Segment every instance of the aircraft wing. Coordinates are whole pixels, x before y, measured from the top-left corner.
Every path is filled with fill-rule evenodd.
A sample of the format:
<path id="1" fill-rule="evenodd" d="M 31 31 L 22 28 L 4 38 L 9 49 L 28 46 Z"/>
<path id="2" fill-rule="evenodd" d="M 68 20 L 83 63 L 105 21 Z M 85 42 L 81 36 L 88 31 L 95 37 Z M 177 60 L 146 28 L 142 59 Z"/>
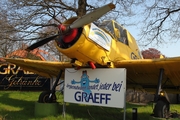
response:
<path id="1" fill-rule="evenodd" d="M 57 76 L 59 74 L 60 70 L 64 70 L 66 68 L 71 68 L 72 66 L 73 65 L 69 62 L 62 62 L 42 61 L 38 60 L 24 59 L 17 59 L 5 58 L 6 61 L 17 65 L 24 69 L 25 70 L 27 70 L 33 72 L 42 76 L 49 77 Z"/>
<path id="2" fill-rule="evenodd" d="M 126 68 L 127 70 L 127 87 L 136 88 L 142 88 L 148 90 L 146 91 L 154 92 L 157 88 L 160 69 L 164 69 L 164 71 L 162 83 L 162 88 L 172 93 L 180 93 L 180 57 L 175 57 L 173 58 L 154 59 L 145 59 L 131 60 L 127 60 L 115 62 L 115 66 L 118 68 Z"/>
<path id="3" fill-rule="evenodd" d="M 114 63 L 115 67 L 118 68 L 126 68 L 127 70 L 127 87 L 130 88 L 140 89 L 144 89 L 149 92 L 153 92 L 154 93 L 157 88 L 158 81 L 160 69 L 164 69 L 164 73 L 163 77 L 162 84 L 163 89 L 172 93 L 180 93 L 180 57 L 174 57 L 176 58 L 172 58 L 152 59 L 146 59 L 128 60 L 118 61 Z M 13 63 L 21 67 L 26 70 L 36 73 L 40 75 L 48 77 L 57 76 L 60 70 L 64 70 L 66 68 L 72 68 L 72 64 L 69 62 L 62 62 L 42 61 L 38 60 L 22 59 L 16 59 L 6 58 L 6 61 Z"/>

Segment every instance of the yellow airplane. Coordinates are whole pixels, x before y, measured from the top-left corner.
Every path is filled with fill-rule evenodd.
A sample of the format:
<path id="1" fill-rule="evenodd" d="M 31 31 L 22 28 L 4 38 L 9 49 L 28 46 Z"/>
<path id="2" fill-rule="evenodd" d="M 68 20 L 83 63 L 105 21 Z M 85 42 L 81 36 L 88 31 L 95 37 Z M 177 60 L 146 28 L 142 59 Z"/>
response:
<path id="1" fill-rule="evenodd" d="M 172 58 L 146 59 L 142 58 L 140 51 L 135 40 L 131 34 L 123 27 L 114 20 L 105 21 L 97 25 L 92 22 L 97 19 L 109 11 L 115 8 L 114 4 L 110 3 L 91 12 L 80 18 L 74 17 L 69 19 L 62 24 L 58 26 L 59 30 L 57 34 L 33 44 L 25 50 L 30 51 L 52 40 L 55 40 L 55 44 L 58 50 L 65 55 L 72 59 L 70 62 L 60 62 L 44 61 L 25 59 L 16 59 L 6 58 L 6 61 L 10 62 L 22 67 L 23 69 L 28 70 L 43 76 L 50 77 L 57 77 L 56 81 L 53 86 L 52 90 L 49 92 L 43 92 L 39 97 L 39 102 L 52 102 L 56 99 L 55 94 L 55 89 L 59 81 L 60 77 L 63 77 L 65 68 L 73 68 L 77 69 L 84 68 L 93 68 L 91 69 L 100 68 L 127 68 L 127 88 L 140 89 L 155 94 L 154 102 L 156 102 L 153 112 L 154 112 L 154 116 L 161 117 L 167 117 L 170 107 L 170 103 L 168 98 L 165 92 L 174 93 L 180 93 L 180 57 Z"/>

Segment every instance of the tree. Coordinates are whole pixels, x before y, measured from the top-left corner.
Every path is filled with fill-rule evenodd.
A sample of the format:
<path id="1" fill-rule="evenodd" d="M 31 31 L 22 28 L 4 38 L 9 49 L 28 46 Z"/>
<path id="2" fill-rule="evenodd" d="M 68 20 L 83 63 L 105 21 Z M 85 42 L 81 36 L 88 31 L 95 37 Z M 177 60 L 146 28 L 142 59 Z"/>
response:
<path id="1" fill-rule="evenodd" d="M 141 52 L 144 59 L 151 59 L 160 58 L 161 54 L 162 56 L 161 52 L 156 49 L 152 48 L 148 48 L 150 49 L 144 50 Z M 165 57 L 164 54 L 163 57 Z"/>
<path id="2" fill-rule="evenodd" d="M 42 28 L 50 26 L 57 27 L 58 24 L 60 24 L 67 19 L 73 16 L 75 16 L 79 17 L 101 6 L 110 2 L 112 1 L 106 1 L 104 0 L 96 2 L 84 0 L 76 0 L 72 1 L 68 0 L 42 0 L 38 1 L 34 0 L 10 0 L 7 3 L 9 7 L 9 11 L 10 11 L 8 15 L 10 20 L 11 19 L 15 23 L 17 23 L 13 25 L 18 29 L 18 33 L 21 35 L 21 39 L 25 40 L 25 41 L 29 40 L 30 41 L 35 40 L 42 39 L 42 36 L 38 36 L 39 32 L 43 29 Z M 111 14 L 108 14 L 110 20 L 111 18 L 116 19 L 123 15 L 125 16 L 129 16 L 131 15 L 127 8 L 131 6 L 134 2 L 132 1 L 126 2 L 122 1 L 122 2 L 118 1 L 117 3 L 115 0 L 115 3 L 118 7 L 120 9 L 111 12 Z M 107 18 L 106 14 L 101 20 Z M 54 32 L 50 33 L 48 34 L 54 34 L 52 33 Z M 122 17 L 125 18 L 127 17 Z"/>
<path id="3" fill-rule="evenodd" d="M 142 6 L 139 18 L 142 18 L 141 22 L 138 23 L 142 23 L 138 25 L 141 26 L 141 34 L 140 40 L 144 42 L 144 45 L 154 44 L 156 45 L 163 44 L 167 42 L 171 42 L 169 43 L 176 42 L 178 39 L 179 41 L 180 31 L 180 1 L 178 0 L 154 0 L 148 1 L 150 0 L 144 0 L 140 6 Z"/>
<path id="4" fill-rule="evenodd" d="M 39 36 L 39 33 L 42 32 L 42 28 L 50 26 L 55 27 L 67 19 L 73 16 L 81 16 L 107 3 L 112 2 L 116 5 L 116 9 L 110 12 L 99 19 L 97 23 L 105 19 L 113 19 L 124 25 L 124 26 L 133 25 L 138 27 L 138 29 L 142 28 L 139 39 L 141 39 L 141 44 L 146 45 L 152 43 L 158 44 L 162 43 L 167 42 L 166 40 L 178 41 L 179 37 L 179 32 L 180 34 L 179 28 L 180 24 L 179 20 L 180 2 L 179 0 L 162 0 L 164 1 L 155 0 L 151 1 L 147 0 L 109 0 L 111 1 L 103 0 L 96 0 L 96 2 L 92 1 L 84 0 L 28 0 L 7 0 L 9 1 L 2 0 L 3 4 L 0 5 L 6 4 L 7 16 L 11 22 L 17 33 L 19 38 L 15 40 L 32 42 L 34 40 L 39 40 L 54 33 L 54 31 L 46 33 L 43 32 L 44 35 Z M 168 37 L 170 39 L 163 39 Z"/>
<path id="5" fill-rule="evenodd" d="M 11 24 L 7 16 L 7 12 L 9 11 L 5 10 L 1 7 L 0 10 L 1 11 L 0 14 L 1 18 L 0 16 L 0 29 L 1 27 L 0 32 L 0 47 L 1 45 L 0 50 L 0 57 L 4 57 L 11 52 L 17 48 L 18 48 L 18 44 L 15 45 L 15 43 L 14 39 L 18 38 L 17 37 L 16 35 L 16 31 L 15 27 Z"/>

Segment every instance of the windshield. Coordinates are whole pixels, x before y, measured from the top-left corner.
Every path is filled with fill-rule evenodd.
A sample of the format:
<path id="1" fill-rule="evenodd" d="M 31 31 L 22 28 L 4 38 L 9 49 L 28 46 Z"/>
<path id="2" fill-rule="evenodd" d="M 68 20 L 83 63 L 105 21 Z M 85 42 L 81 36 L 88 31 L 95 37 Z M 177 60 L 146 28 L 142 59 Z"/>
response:
<path id="1" fill-rule="evenodd" d="M 115 36 L 114 31 L 113 25 L 112 21 L 106 21 L 102 22 L 100 25 L 99 23 L 99 27 L 105 30 L 110 33 L 114 36 Z"/>

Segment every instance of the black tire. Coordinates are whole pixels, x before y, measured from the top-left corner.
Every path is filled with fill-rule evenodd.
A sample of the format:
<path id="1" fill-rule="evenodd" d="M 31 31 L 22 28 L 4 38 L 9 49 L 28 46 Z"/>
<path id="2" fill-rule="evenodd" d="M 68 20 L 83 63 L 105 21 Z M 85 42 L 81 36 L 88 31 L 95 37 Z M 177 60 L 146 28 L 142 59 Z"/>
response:
<path id="1" fill-rule="evenodd" d="M 159 100 L 156 104 L 154 110 L 154 115 L 155 117 L 164 118 L 168 118 L 169 116 L 169 110 L 170 108 L 169 103 L 161 100 Z"/>
<path id="2" fill-rule="evenodd" d="M 51 91 L 43 91 L 40 95 L 38 101 L 40 103 L 55 103 L 56 101 L 56 95 L 54 94 L 53 93 L 50 99 L 49 98 L 50 93 L 51 95 Z"/>

